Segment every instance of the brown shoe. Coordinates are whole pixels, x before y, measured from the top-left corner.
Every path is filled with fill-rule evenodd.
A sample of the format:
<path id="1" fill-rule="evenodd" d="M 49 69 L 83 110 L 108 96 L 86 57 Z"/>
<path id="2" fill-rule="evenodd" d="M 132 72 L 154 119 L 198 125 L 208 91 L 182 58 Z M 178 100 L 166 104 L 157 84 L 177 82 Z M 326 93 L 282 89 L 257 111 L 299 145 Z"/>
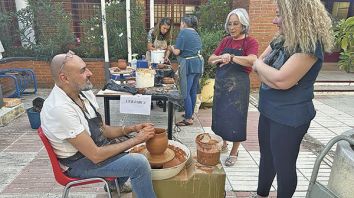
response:
<path id="1" fill-rule="evenodd" d="M 176 126 L 186 126 L 193 125 L 193 122 L 188 122 L 188 121 L 184 119 L 184 120 L 181 121 L 176 123 Z"/>

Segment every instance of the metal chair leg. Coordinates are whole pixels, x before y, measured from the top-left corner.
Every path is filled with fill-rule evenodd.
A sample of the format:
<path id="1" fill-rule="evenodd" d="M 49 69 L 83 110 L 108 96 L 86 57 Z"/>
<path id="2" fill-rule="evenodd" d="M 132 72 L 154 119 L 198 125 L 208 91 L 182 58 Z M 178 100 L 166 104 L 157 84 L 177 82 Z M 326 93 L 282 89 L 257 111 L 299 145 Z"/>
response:
<path id="1" fill-rule="evenodd" d="M 71 185 L 67 186 L 69 185 L 65 186 L 64 191 L 62 197 L 63 198 L 67 198 L 68 196 Z"/>
<path id="2" fill-rule="evenodd" d="M 105 179 L 104 182 L 107 189 L 108 197 L 111 198 L 112 198 L 111 192 L 107 181 Z"/>
<path id="3" fill-rule="evenodd" d="M 70 182 L 65 186 L 62 198 L 67 198 L 69 193 L 70 188 L 74 185 L 95 180 L 99 180 L 103 182 L 107 189 L 108 197 L 111 198 L 112 198 L 111 192 L 107 181 L 105 179 L 101 178 L 91 178 L 87 179 L 84 179 Z M 118 183 L 119 182 L 116 182 L 116 186 Z"/>
<path id="4" fill-rule="evenodd" d="M 115 181 L 115 183 L 117 191 L 118 198 L 120 198 L 121 197 L 119 185 L 118 180 L 118 178 L 116 178 Z"/>

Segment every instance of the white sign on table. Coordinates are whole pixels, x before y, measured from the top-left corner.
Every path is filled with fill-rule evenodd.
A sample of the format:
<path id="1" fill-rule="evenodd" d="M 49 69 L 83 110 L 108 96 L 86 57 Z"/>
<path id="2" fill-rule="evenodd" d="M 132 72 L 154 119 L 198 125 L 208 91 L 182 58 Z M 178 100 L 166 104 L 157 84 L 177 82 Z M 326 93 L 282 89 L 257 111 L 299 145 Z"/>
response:
<path id="1" fill-rule="evenodd" d="M 146 115 L 150 115 L 151 105 L 151 95 L 143 95 L 137 94 L 139 95 L 121 95 L 120 98 L 120 113 L 133 114 L 139 114 Z"/>

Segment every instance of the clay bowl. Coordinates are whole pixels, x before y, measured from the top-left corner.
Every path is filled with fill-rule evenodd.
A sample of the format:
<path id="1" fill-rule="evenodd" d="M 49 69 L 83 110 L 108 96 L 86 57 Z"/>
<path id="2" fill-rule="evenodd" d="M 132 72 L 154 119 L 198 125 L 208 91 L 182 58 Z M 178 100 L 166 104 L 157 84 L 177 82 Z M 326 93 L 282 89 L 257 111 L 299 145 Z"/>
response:
<path id="1" fill-rule="evenodd" d="M 140 94 L 145 94 L 146 90 L 145 88 L 137 88 L 137 92 Z"/>
<path id="2" fill-rule="evenodd" d="M 162 79 L 163 83 L 164 84 L 174 84 L 174 79 L 170 77 L 165 77 Z"/>
<path id="3" fill-rule="evenodd" d="M 150 154 L 151 155 L 162 155 L 165 151 L 167 149 L 168 143 L 168 139 L 166 131 L 166 129 L 159 128 L 155 128 L 155 136 L 147 141 L 146 143 L 146 147 Z"/>
<path id="4" fill-rule="evenodd" d="M 164 64 L 158 64 L 157 67 L 158 69 L 162 69 L 166 68 L 166 65 Z"/>

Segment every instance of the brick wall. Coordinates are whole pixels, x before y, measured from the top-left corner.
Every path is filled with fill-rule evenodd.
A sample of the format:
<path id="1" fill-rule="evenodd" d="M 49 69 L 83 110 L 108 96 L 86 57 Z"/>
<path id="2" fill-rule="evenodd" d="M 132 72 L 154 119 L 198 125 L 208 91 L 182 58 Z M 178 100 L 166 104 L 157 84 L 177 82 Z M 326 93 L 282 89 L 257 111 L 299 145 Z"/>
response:
<path id="1" fill-rule="evenodd" d="M 1 63 L 0 65 L 0 69 L 11 68 L 28 68 L 33 69 L 34 72 L 36 76 L 38 87 L 43 88 L 49 88 L 53 87 L 54 83 L 51 76 L 49 63 L 44 61 L 36 61 L 29 60 L 25 61 L 10 61 L 5 63 Z M 84 61 L 87 63 L 87 67 L 92 71 L 94 75 L 91 77 L 91 81 L 96 89 L 104 86 L 105 81 L 104 78 L 104 74 L 103 61 Z M 1 80 L 0 82 L 3 87 L 2 88 L 4 92 L 8 92 L 9 90 L 13 89 L 13 85 L 12 81 L 8 80 Z M 112 66 L 115 66 L 116 63 L 113 63 Z"/>
<path id="2" fill-rule="evenodd" d="M 265 50 L 269 43 L 277 32 L 277 28 L 276 25 L 272 24 L 272 20 L 274 19 L 275 15 L 276 5 L 275 5 L 273 0 L 250 0 L 249 12 L 251 23 L 251 35 L 255 37 L 258 41 L 260 45 L 260 51 L 258 52 L 262 53 Z"/>
<path id="3" fill-rule="evenodd" d="M 232 7 L 235 8 L 245 8 L 248 12 L 249 10 L 249 8 L 250 0 L 234 0 L 232 3 Z"/>
<path id="4" fill-rule="evenodd" d="M 14 80 L 13 80 L 10 78 L 0 78 L 0 83 L 3 95 L 4 96 L 10 95 L 14 90 L 15 92 L 14 87 L 15 87 Z"/>
<path id="5" fill-rule="evenodd" d="M 275 12 L 276 6 L 273 0 L 234 0 L 232 4 L 233 8 L 244 8 L 248 11 L 251 25 L 250 30 L 250 35 L 258 40 L 260 45 L 259 52 L 258 56 L 265 50 L 269 43 L 272 39 L 277 31 L 277 27 L 271 23 L 275 16 Z M 251 82 L 251 88 L 257 88 L 260 86 L 260 82 L 256 74 L 252 72 L 250 76 Z"/>

